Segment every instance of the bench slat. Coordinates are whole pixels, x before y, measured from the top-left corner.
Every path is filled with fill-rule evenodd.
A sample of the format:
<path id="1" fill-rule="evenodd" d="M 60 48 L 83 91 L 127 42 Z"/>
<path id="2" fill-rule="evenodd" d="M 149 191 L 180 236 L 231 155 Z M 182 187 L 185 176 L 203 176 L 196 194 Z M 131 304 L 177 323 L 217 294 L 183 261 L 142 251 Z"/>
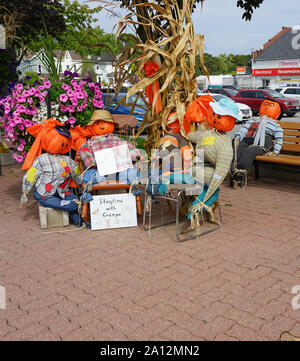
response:
<path id="1" fill-rule="evenodd" d="M 293 137 L 285 136 L 284 134 L 283 141 L 285 143 L 300 143 L 300 137 Z"/>
<path id="2" fill-rule="evenodd" d="M 287 129 L 296 130 L 300 130 L 300 124 L 295 122 L 279 122 L 279 124 L 283 130 Z"/>
<path id="3" fill-rule="evenodd" d="M 286 136 L 300 136 L 300 131 L 294 130 L 289 130 L 283 129 L 283 134 Z"/>
<path id="4" fill-rule="evenodd" d="M 300 153 L 300 144 L 283 143 L 282 149 L 283 151 L 298 152 Z"/>
<path id="5" fill-rule="evenodd" d="M 293 156 L 281 154 L 275 157 L 271 157 L 263 155 L 262 156 L 258 156 L 254 159 L 257 161 L 269 163 L 278 163 L 282 164 L 291 165 L 300 166 L 300 157 L 296 156 Z"/>

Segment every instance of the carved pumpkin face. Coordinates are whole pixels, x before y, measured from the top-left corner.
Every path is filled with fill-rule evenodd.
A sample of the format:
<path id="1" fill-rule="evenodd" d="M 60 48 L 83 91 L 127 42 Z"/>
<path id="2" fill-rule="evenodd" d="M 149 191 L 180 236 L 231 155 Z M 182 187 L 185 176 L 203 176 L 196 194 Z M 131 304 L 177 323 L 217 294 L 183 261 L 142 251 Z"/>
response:
<path id="1" fill-rule="evenodd" d="M 274 120 L 277 120 L 281 114 L 281 109 L 280 105 L 276 102 L 271 101 L 267 100 L 265 100 L 261 103 L 260 110 L 260 115 L 264 115 Z"/>
<path id="2" fill-rule="evenodd" d="M 234 127 L 236 120 L 234 117 L 227 115 L 223 115 L 215 114 L 212 108 L 209 108 L 209 109 L 206 115 L 207 122 L 209 126 L 210 129 L 214 128 L 221 132 L 226 132 L 231 131 Z"/>
<path id="3" fill-rule="evenodd" d="M 54 128 L 47 133 L 47 135 L 42 138 L 41 143 L 43 149 L 47 152 L 53 154 L 65 154 L 69 152 L 71 148 L 72 144 L 72 138 L 68 138 L 68 137 L 61 134 Z"/>
<path id="4" fill-rule="evenodd" d="M 104 135 L 109 134 L 114 132 L 115 128 L 115 124 L 112 122 L 105 121 L 101 120 L 98 120 L 93 123 L 93 124 L 86 127 L 86 128 L 90 127 L 89 131 L 94 135 L 92 136 Z"/>

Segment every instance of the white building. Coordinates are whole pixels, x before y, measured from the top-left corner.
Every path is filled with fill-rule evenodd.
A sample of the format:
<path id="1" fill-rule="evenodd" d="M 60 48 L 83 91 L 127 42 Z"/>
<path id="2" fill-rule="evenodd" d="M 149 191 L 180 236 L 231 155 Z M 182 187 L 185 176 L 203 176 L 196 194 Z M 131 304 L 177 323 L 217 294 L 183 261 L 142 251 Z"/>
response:
<path id="1" fill-rule="evenodd" d="M 116 63 L 114 55 L 113 55 L 109 53 L 99 56 L 95 56 L 91 58 L 91 60 L 94 64 L 94 69 L 96 76 L 96 81 L 100 83 L 105 83 L 107 84 L 114 83 L 114 75 L 115 65 Z"/>
<path id="2" fill-rule="evenodd" d="M 293 85 L 297 84 L 300 85 L 300 32 L 298 27 L 293 28 L 289 27 L 282 27 L 282 30 L 272 38 L 265 44 L 263 45 L 261 49 L 253 53 L 252 66 L 252 75 L 254 79 L 253 81 L 254 87 L 268 86 L 274 88 L 282 86 Z"/>
<path id="3" fill-rule="evenodd" d="M 40 53 L 34 54 L 29 54 L 23 58 L 22 62 L 18 68 L 21 72 L 21 77 L 24 77 L 27 72 L 35 72 L 42 75 L 47 76 L 47 71 L 44 67 L 41 58 L 43 58 L 43 51 L 38 52 Z M 82 57 L 74 51 L 68 50 L 63 52 L 62 60 L 60 67 L 60 71 L 61 75 L 66 69 L 73 72 L 78 72 L 80 75 L 80 71 L 83 61 Z M 55 57 L 55 61 L 56 67 L 58 64 L 61 51 L 59 50 L 54 51 Z"/>

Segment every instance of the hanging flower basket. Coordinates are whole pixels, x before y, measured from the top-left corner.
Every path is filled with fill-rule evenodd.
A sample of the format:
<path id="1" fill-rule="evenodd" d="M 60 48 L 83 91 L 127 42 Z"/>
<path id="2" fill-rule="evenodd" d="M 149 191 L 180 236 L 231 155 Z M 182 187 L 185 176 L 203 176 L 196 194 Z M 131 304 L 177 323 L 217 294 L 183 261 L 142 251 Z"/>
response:
<path id="1" fill-rule="evenodd" d="M 89 121 L 93 111 L 96 109 L 104 109 L 104 104 L 102 98 L 102 93 L 99 84 L 92 82 L 92 79 L 75 79 L 78 74 L 67 71 L 64 74 L 64 79 L 59 81 L 53 81 L 50 79 L 36 80 L 33 84 L 29 76 L 18 84 L 12 84 L 8 95 L 0 100 L 0 130 L 4 140 L 6 141 L 12 150 L 14 159 L 18 162 L 22 162 L 25 158 L 34 140 L 26 131 L 26 128 L 42 121 L 47 118 L 47 107 L 46 98 L 49 93 L 51 104 L 51 116 L 69 127 L 73 127 L 77 125 L 86 125 Z"/>

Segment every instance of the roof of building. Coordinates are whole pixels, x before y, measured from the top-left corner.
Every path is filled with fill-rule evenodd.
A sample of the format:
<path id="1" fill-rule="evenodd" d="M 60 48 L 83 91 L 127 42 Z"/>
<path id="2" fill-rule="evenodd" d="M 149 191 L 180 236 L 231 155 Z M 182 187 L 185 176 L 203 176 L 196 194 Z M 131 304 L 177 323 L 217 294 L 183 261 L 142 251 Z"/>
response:
<path id="1" fill-rule="evenodd" d="M 297 36 L 298 32 L 293 32 L 293 29 L 290 27 L 282 27 L 282 30 L 263 45 L 262 49 L 258 50 L 253 53 L 253 58 L 256 60 L 281 59 L 300 59 L 300 49 L 293 46 L 295 36 Z"/>
<path id="2" fill-rule="evenodd" d="M 69 53 L 72 59 L 72 60 L 76 60 L 81 61 L 82 59 L 81 55 L 77 53 L 73 50 L 67 50 Z M 32 53 L 29 51 L 27 51 L 27 54 L 23 57 L 27 60 L 30 60 L 34 58 L 39 52 L 37 53 Z M 61 55 L 61 50 L 54 50 L 54 54 L 56 58 Z M 66 51 L 63 51 L 63 53 L 64 55 Z"/>
<path id="3" fill-rule="evenodd" d="M 65 52 L 68 51 L 72 59 L 72 60 L 76 60 L 81 61 L 82 59 L 81 55 L 77 53 L 73 50 L 65 50 L 67 51 L 63 51 L 63 55 L 65 55 Z M 56 57 L 56 58 L 61 55 L 62 50 L 54 50 L 54 54 Z"/>
<path id="4" fill-rule="evenodd" d="M 90 59 L 93 61 L 99 63 L 111 63 L 115 60 L 115 56 L 114 55 L 110 53 L 105 53 L 107 54 L 103 54 L 99 56 L 94 56 Z"/>

